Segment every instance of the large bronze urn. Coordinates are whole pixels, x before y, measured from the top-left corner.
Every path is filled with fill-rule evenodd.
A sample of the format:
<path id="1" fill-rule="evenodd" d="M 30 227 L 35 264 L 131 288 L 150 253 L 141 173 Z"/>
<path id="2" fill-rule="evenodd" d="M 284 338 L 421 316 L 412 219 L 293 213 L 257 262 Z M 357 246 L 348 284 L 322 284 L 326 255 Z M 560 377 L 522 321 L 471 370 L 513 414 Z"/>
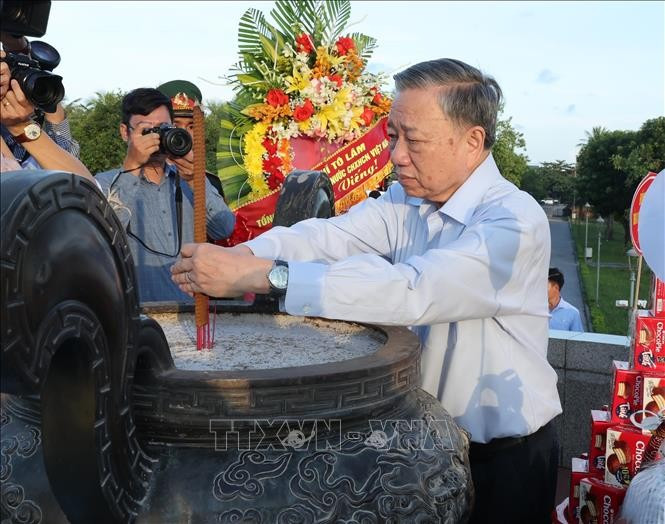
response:
<path id="1" fill-rule="evenodd" d="M 209 523 L 466 522 L 472 497 L 467 438 L 436 400 L 419 389 L 419 348 L 415 336 L 407 330 L 310 319 L 294 320 L 313 329 L 350 331 L 376 345 L 360 355 L 338 347 L 335 359 L 296 364 L 285 355 L 294 348 L 273 303 L 266 299 L 251 307 L 229 301 L 217 303 L 219 330 L 217 351 L 223 351 L 224 325 L 252 323 L 283 326 L 270 332 L 276 364 L 236 367 L 217 364 L 193 370 L 176 364 L 161 316 L 166 312 L 178 320 L 187 318 L 187 305 L 158 304 L 139 310 L 133 265 L 124 230 L 102 194 L 89 181 L 71 174 L 26 170 L 1 175 L 2 324 L 2 405 L 1 506 L 3 522 L 84 523 Z M 242 353 L 241 341 L 234 343 L 234 351 Z"/>

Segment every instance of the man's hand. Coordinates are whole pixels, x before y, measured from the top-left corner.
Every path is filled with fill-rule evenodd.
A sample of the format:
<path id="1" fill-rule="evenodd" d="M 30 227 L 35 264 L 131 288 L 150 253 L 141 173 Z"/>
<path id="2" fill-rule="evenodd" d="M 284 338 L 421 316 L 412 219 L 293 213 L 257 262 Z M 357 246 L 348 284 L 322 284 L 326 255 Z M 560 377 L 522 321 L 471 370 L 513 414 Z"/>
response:
<path id="1" fill-rule="evenodd" d="M 172 280 L 186 293 L 192 296 L 194 292 L 200 292 L 213 297 L 225 297 L 230 298 L 240 296 L 247 292 L 260 293 L 268 293 L 270 289 L 267 274 L 274 261 L 255 257 L 247 247 L 239 246 L 228 248 L 205 243 L 206 244 L 184 244 L 177 262 L 171 268 Z"/>
<path id="2" fill-rule="evenodd" d="M 26 98 L 18 83 L 15 79 L 11 79 L 9 84 L 10 88 L 0 102 L 2 104 L 0 112 L 0 122 L 7 127 L 12 134 L 16 136 L 21 134 L 26 124 L 30 121 L 34 111 L 34 107 Z M 7 65 L 3 62 L 2 65 Z"/>
<path id="3" fill-rule="evenodd" d="M 9 90 L 11 74 L 8 64 L 5 62 L 0 62 L 0 101 L 2 101 Z M 0 51 L 0 58 L 4 59 L 6 57 L 6 53 L 4 51 Z"/>
<path id="4" fill-rule="evenodd" d="M 145 125 L 140 125 L 132 130 L 128 130 L 128 149 L 123 165 L 124 169 L 131 170 L 133 174 L 138 176 L 139 172 L 133 170 L 147 163 L 150 159 L 152 155 L 159 151 L 160 141 L 160 135 L 157 133 L 152 133 L 142 134 L 143 130 L 149 127 Z"/>
<path id="5" fill-rule="evenodd" d="M 177 167 L 180 177 L 184 180 L 189 183 L 193 180 L 194 171 L 193 154 L 193 149 L 188 154 L 183 157 L 169 157 L 168 162 L 173 164 Z"/>

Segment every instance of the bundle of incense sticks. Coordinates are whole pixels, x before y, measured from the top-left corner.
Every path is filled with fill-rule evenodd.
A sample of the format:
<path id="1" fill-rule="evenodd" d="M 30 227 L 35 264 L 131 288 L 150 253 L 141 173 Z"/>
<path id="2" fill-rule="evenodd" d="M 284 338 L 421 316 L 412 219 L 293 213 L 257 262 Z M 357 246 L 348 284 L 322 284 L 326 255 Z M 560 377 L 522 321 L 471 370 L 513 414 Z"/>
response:
<path id="1" fill-rule="evenodd" d="M 194 228 L 193 237 L 195 243 L 203 243 L 207 241 L 206 232 L 205 159 L 205 139 L 204 118 L 203 111 L 196 105 L 193 109 L 193 120 L 194 128 L 193 132 L 194 166 L 193 191 L 194 197 Z M 195 293 L 195 318 L 197 330 L 197 349 L 211 349 L 214 343 L 214 324 L 211 330 L 208 297 L 202 293 Z"/>

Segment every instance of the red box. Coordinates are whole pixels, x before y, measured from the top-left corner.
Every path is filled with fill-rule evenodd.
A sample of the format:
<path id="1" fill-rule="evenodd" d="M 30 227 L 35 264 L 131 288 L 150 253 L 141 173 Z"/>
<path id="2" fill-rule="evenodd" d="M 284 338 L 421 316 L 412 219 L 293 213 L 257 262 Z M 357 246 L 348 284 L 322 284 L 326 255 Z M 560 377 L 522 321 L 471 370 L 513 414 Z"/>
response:
<path id="1" fill-rule="evenodd" d="M 654 317 L 665 317 L 665 283 L 657 278 L 652 273 L 651 298 L 651 312 Z"/>
<path id="2" fill-rule="evenodd" d="M 638 310 L 636 316 L 631 323 L 632 367 L 638 370 L 654 372 L 653 371 L 661 371 L 665 372 L 665 317 L 660 318 L 652 316 L 648 311 Z"/>
<path id="3" fill-rule="evenodd" d="M 645 416 L 660 416 L 665 417 L 665 374 L 661 375 L 653 374 L 645 374 L 643 377 L 643 405 L 642 409 L 646 412 Z"/>
<path id="4" fill-rule="evenodd" d="M 614 523 L 618 516 L 619 510 L 625 496 L 626 489 L 622 487 L 618 487 L 607 484 L 595 478 L 586 478 L 581 480 L 580 485 L 580 494 L 578 523 L 582 524 L 599 523 L 610 524 Z"/>
<path id="5" fill-rule="evenodd" d="M 618 361 L 613 361 L 613 380 L 611 396 L 612 403 L 610 413 L 612 424 L 630 424 L 629 418 L 632 413 L 642 408 L 642 376 L 640 371 L 629 369 L 628 362 Z"/>
<path id="6" fill-rule="evenodd" d="M 617 486 L 628 486 L 641 467 L 651 435 L 646 435 L 635 428 L 624 426 L 615 426 L 607 430 L 605 469 L 605 482 Z"/>
<path id="7" fill-rule="evenodd" d="M 609 412 L 602 410 L 591 410 L 591 432 L 588 459 L 589 464 L 588 469 L 590 475 L 600 479 L 604 478 L 605 466 L 605 453 L 606 433 L 607 429 L 613 425 Z"/>
<path id="8" fill-rule="evenodd" d="M 588 469 L 588 461 L 574 456 L 571 461 L 570 493 L 569 498 L 568 513 L 571 519 L 577 520 L 579 515 L 578 511 L 579 501 L 579 485 L 581 480 L 589 476 Z"/>

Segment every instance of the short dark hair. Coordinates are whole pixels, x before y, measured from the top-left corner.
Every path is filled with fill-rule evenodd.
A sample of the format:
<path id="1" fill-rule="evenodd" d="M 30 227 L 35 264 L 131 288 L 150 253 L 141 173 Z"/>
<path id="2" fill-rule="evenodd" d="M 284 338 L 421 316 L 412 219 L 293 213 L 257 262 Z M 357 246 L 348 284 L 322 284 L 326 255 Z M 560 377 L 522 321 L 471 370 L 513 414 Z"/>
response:
<path id="1" fill-rule="evenodd" d="M 501 106 L 502 92 L 496 80 L 477 69 L 459 60 L 444 58 L 418 63 L 394 76 L 396 92 L 400 92 L 409 89 L 425 89 L 429 87 L 442 87 L 439 97 L 439 104 L 444 114 L 457 123 L 483 127 L 485 134 L 484 148 L 489 151 L 496 141 L 497 114 Z"/>
<path id="2" fill-rule="evenodd" d="M 164 106 L 168 109 L 171 120 L 173 120 L 173 110 L 170 98 L 165 95 L 158 90 L 153 88 L 138 88 L 131 91 L 124 96 L 122 102 L 122 123 L 128 124 L 132 115 L 147 115 L 159 107 Z"/>
<path id="3" fill-rule="evenodd" d="M 560 291 L 564 285 L 564 277 L 562 273 L 559 269 L 555 267 L 549 268 L 548 280 L 558 285 Z"/>

